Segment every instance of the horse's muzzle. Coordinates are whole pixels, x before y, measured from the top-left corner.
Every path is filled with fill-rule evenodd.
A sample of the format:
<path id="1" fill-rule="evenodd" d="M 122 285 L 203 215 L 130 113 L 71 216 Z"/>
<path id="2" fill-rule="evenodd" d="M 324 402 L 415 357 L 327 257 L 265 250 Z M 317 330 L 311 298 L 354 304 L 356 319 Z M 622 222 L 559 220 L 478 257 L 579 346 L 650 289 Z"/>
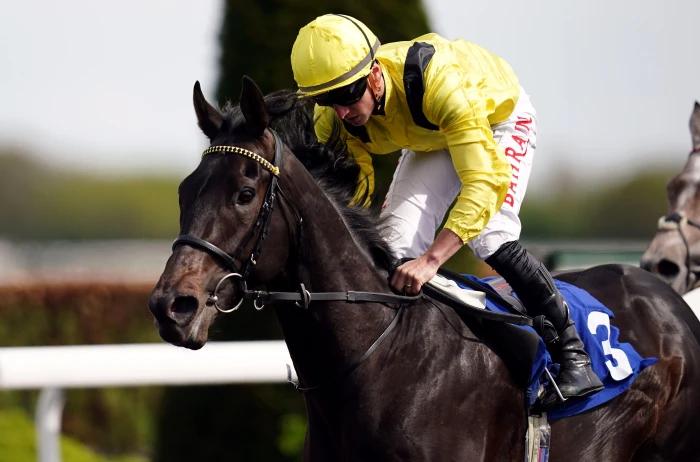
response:
<path id="1" fill-rule="evenodd" d="M 188 332 L 196 314 L 199 306 L 199 301 L 196 296 L 187 294 L 171 294 L 154 292 L 149 299 L 149 309 L 154 317 L 159 329 L 159 333 L 164 340 L 175 345 L 187 346 Z"/>

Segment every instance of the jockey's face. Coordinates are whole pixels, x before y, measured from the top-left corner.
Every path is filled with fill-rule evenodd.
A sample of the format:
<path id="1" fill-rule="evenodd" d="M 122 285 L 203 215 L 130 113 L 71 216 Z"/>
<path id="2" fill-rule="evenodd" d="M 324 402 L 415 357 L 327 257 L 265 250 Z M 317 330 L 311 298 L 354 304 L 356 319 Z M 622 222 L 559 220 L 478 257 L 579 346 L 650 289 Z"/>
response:
<path id="1" fill-rule="evenodd" d="M 334 104 L 333 106 L 339 118 L 355 126 L 361 126 L 367 123 L 375 108 L 375 104 L 383 94 L 385 90 L 380 63 L 376 62 L 373 65 L 370 73 L 367 77 L 367 84 L 364 93 L 360 99 L 353 104 L 346 106 Z"/>
<path id="2" fill-rule="evenodd" d="M 340 119 L 346 121 L 352 125 L 359 126 L 366 124 L 374 109 L 375 101 L 368 86 L 361 98 L 353 104 L 346 106 L 336 104 L 332 105 L 336 113 Z"/>
<path id="3" fill-rule="evenodd" d="M 320 106 L 332 106 L 336 113 L 340 119 L 358 127 L 367 123 L 374 110 L 375 102 L 384 92 L 384 81 L 381 68 L 378 62 L 375 62 L 367 77 L 363 77 L 347 85 L 313 97 L 314 102 Z"/>

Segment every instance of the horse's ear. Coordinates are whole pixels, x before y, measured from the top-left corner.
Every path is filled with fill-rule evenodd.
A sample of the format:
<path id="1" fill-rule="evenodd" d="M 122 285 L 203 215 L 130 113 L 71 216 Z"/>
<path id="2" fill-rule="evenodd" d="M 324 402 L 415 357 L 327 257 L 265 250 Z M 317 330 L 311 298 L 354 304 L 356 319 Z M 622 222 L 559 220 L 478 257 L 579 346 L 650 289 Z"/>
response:
<path id="1" fill-rule="evenodd" d="M 242 87 L 240 101 L 240 107 L 245 120 L 245 126 L 248 133 L 256 138 L 262 136 L 264 130 L 268 127 L 270 119 L 266 109 L 262 92 L 253 80 L 245 74 L 242 79 Z"/>
<path id="2" fill-rule="evenodd" d="M 693 152 L 700 151 L 700 103 L 695 100 L 694 109 L 690 119 L 690 128 L 692 140 L 693 148 Z"/>
<path id="3" fill-rule="evenodd" d="M 201 90 L 200 84 L 197 80 L 194 85 L 193 94 L 193 99 L 195 111 L 198 119 L 198 123 L 201 129 L 207 137 L 211 140 L 216 136 L 223 122 L 223 117 L 219 111 L 207 102 Z"/>

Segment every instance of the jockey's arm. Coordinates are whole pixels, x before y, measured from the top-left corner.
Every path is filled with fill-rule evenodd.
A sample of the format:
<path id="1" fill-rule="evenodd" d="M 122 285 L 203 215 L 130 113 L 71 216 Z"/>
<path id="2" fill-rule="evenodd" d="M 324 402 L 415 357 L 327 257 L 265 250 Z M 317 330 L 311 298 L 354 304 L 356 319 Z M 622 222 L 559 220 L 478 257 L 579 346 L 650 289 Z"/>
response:
<path id="1" fill-rule="evenodd" d="M 423 284 L 435 276 L 437 270 L 467 242 L 478 235 L 502 203 L 506 193 L 510 179 L 510 167 L 494 147 L 494 151 L 490 153 L 478 142 L 449 148 L 458 175 L 462 182 L 462 188 L 448 218 L 445 226 L 425 253 L 417 258 L 402 265 L 392 274 L 391 285 L 395 290 L 415 294 L 419 292 Z"/>
<path id="2" fill-rule="evenodd" d="M 398 268 L 392 277 L 391 284 L 395 290 L 415 294 L 462 245 L 479 235 L 504 201 L 510 183 L 511 171 L 504 154 L 500 152 L 494 139 L 488 118 L 484 100 L 478 92 L 465 89 L 453 74 L 436 72 L 432 84 L 427 89 L 424 101 L 425 114 L 444 134 L 455 170 L 462 184 L 461 190 L 445 224 L 433 243 L 424 254 Z"/>
<path id="3" fill-rule="evenodd" d="M 436 61 L 426 74 L 426 91 L 424 99 L 424 109 L 426 117 L 436 125 L 444 136 L 456 172 L 462 184 L 460 192 L 454 205 L 449 214 L 445 227 L 455 233 L 465 243 L 478 236 L 505 199 L 511 178 L 511 169 L 503 152 L 498 149 L 488 117 L 493 110 L 493 102 L 488 96 L 483 94 L 475 83 L 467 85 L 469 78 L 457 72 L 449 72 L 455 68 L 447 65 L 440 67 Z"/>
<path id="4" fill-rule="evenodd" d="M 511 169 L 504 156 L 498 149 L 489 128 L 489 133 L 481 140 L 469 143 L 450 146 L 450 154 L 457 174 L 460 179 L 462 186 L 455 203 L 448 216 L 445 227 L 459 236 L 464 244 L 480 234 L 488 222 L 502 204 L 507 193 L 511 177 Z"/>

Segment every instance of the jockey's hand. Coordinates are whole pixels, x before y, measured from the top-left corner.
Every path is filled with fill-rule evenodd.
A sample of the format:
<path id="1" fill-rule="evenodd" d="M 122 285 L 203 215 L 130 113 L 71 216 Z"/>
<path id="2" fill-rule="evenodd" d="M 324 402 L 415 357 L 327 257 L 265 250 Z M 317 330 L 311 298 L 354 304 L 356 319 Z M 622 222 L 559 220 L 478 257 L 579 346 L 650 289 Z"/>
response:
<path id="1" fill-rule="evenodd" d="M 409 295 L 415 295 L 419 293 L 424 283 L 425 283 L 434 277 L 440 265 L 436 260 L 430 261 L 425 254 L 415 259 L 408 261 L 400 266 L 393 272 L 390 283 L 393 289 L 398 293 Z"/>
<path id="2" fill-rule="evenodd" d="M 393 289 L 399 293 L 404 293 L 408 295 L 415 295 L 419 293 L 423 285 L 435 276 L 439 268 L 443 264 L 462 247 L 463 244 L 460 238 L 453 232 L 447 229 L 442 229 L 433 243 L 425 253 L 414 260 L 411 260 L 403 264 L 396 269 L 391 276 L 390 283 Z"/>

